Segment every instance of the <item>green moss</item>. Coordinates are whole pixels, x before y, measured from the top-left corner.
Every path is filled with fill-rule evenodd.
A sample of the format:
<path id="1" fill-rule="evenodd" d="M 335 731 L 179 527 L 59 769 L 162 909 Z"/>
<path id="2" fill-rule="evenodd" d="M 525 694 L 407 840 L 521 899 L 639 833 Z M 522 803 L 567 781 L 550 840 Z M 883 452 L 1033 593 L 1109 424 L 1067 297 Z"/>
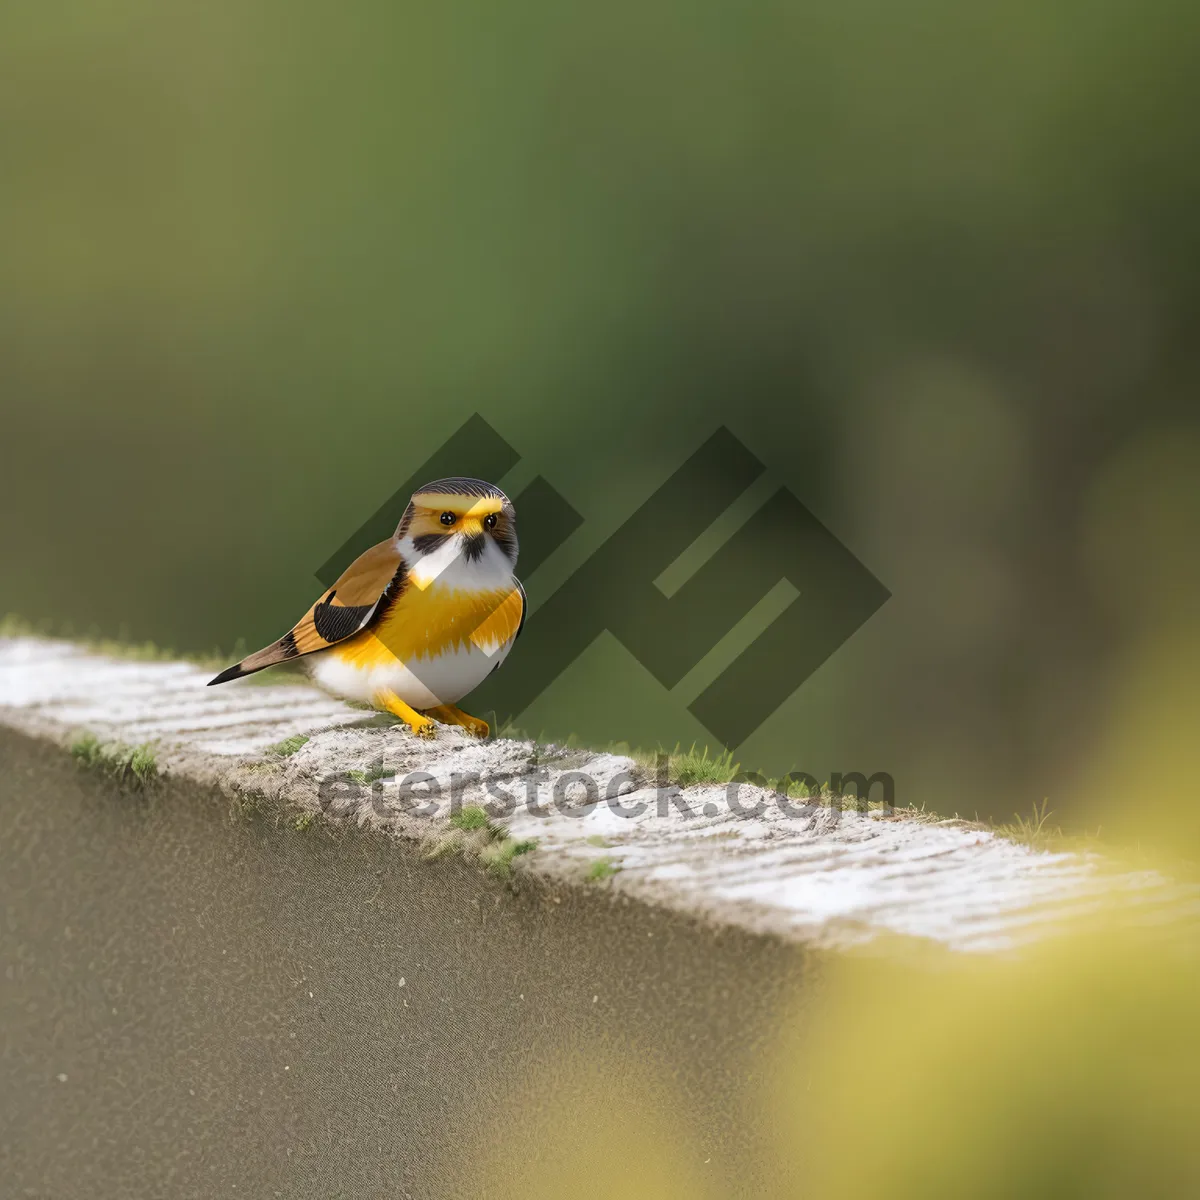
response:
<path id="1" fill-rule="evenodd" d="M 619 872 L 621 868 L 609 858 L 602 857 L 594 860 L 590 865 L 585 877 L 588 882 L 597 882 L 610 878 Z"/>
<path id="2" fill-rule="evenodd" d="M 270 806 L 265 793 L 252 789 L 240 791 L 231 799 L 230 810 L 230 820 L 243 819 L 248 819 L 265 814 Z"/>
<path id="3" fill-rule="evenodd" d="M 356 769 L 345 772 L 345 778 L 364 785 L 368 785 L 378 780 L 392 777 L 395 773 L 394 769 L 386 766 L 381 762 L 364 769 Z"/>
<path id="4" fill-rule="evenodd" d="M 341 777 L 362 785 L 369 785 L 379 780 L 395 776 L 395 769 L 384 766 L 381 762 L 370 767 L 359 769 L 353 769 L 342 772 Z"/>
<path id="5" fill-rule="evenodd" d="M 77 762 L 84 766 L 99 766 L 102 760 L 101 742 L 93 733 L 84 733 L 77 737 L 70 746 L 70 752 Z"/>
<path id="6" fill-rule="evenodd" d="M 433 840 L 425 852 L 426 859 L 435 859 L 458 853 L 468 859 L 477 859 L 493 874 L 503 879 L 511 879 L 513 862 L 517 857 L 530 853 L 536 848 L 537 842 L 533 839 L 518 840 L 508 837 L 503 828 L 491 822 L 485 809 L 479 806 L 468 806 L 448 817 L 449 831 Z"/>
<path id="7" fill-rule="evenodd" d="M 530 839 L 519 841 L 505 837 L 484 847 L 480 854 L 480 859 L 493 874 L 506 879 L 511 876 L 513 860 L 517 857 L 532 852 L 537 846 L 536 840 Z"/>
<path id="8" fill-rule="evenodd" d="M 735 762 L 730 751 L 710 755 L 709 747 L 705 745 L 699 754 L 694 743 L 689 751 L 681 754 L 678 745 L 674 753 L 673 763 L 680 786 L 685 787 L 696 784 L 717 783 L 726 783 L 734 779 L 740 769 L 740 764 Z"/>
<path id="9" fill-rule="evenodd" d="M 310 740 L 307 735 L 294 735 L 268 748 L 268 753 L 281 757 L 287 757 L 294 754 Z"/>
<path id="10" fill-rule="evenodd" d="M 153 750 L 147 745 L 135 746 L 128 760 L 127 767 L 130 774 L 143 786 L 155 779 L 158 774 L 157 762 Z"/>
<path id="11" fill-rule="evenodd" d="M 292 823 L 294 829 L 300 832 L 305 832 L 312 826 L 315 820 L 315 814 L 310 811 L 305 811 L 295 817 Z"/>
<path id="12" fill-rule="evenodd" d="M 467 806 L 457 813 L 453 813 L 449 818 L 449 823 L 454 827 L 464 831 L 484 830 L 493 828 L 486 812 L 482 807 L 474 806 Z"/>
<path id="13" fill-rule="evenodd" d="M 730 751 L 715 751 L 707 745 L 699 746 L 695 743 L 685 752 L 679 743 L 670 752 L 661 746 L 650 749 L 630 746 L 627 742 L 618 742 L 599 747 L 592 747 L 593 752 L 605 752 L 624 755 L 633 759 L 648 782 L 657 782 L 660 769 L 665 765 L 666 782 L 684 787 L 702 784 L 724 784 L 730 782 L 739 774 L 741 767 Z M 569 745 L 575 739 L 568 739 Z"/>
<path id="14" fill-rule="evenodd" d="M 1060 826 L 1047 824 L 1053 813 L 1047 809 L 1048 800 L 1044 798 L 1040 805 L 1035 803 L 1029 818 L 1015 814 L 1012 822 L 994 825 L 994 832 L 999 835 L 1019 844 L 1025 845 L 1034 850 L 1044 850 L 1064 841 L 1064 835 Z"/>
<path id="15" fill-rule="evenodd" d="M 144 790 L 158 778 L 158 768 L 153 748 L 148 744 L 133 746 L 118 742 L 104 743 L 93 733 L 85 732 L 75 739 L 70 748 L 70 753 L 81 766 L 99 771 L 120 782 L 139 790 Z"/>
<path id="16" fill-rule="evenodd" d="M 597 834 L 589 836 L 586 840 L 587 844 L 598 847 L 605 848 L 609 845 L 608 839 L 602 835 Z"/>

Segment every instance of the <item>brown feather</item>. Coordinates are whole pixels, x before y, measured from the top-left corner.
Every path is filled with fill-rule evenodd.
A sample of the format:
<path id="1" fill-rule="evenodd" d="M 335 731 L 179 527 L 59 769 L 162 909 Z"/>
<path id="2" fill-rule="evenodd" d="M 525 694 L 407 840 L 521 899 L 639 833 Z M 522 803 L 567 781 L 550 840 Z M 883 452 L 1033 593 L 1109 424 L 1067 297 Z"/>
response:
<path id="1" fill-rule="evenodd" d="M 386 595 L 393 598 L 406 586 L 407 567 L 394 539 L 390 539 L 367 550 L 348 567 L 329 590 L 321 596 L 288 634 L 229 668 L 210 681 L 210 685 L 241 677 L 286 660 L 325 649 L 362 631 L 377 618 L 382 607 L 379 602 Z"/>

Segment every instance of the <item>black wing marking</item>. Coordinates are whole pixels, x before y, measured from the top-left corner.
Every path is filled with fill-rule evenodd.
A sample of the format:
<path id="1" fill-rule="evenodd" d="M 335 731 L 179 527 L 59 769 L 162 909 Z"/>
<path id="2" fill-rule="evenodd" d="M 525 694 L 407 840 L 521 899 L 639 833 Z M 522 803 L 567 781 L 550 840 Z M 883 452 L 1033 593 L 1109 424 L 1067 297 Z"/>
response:
<path id="1" fill-rule="evenodd" d="M 517 631 L 513 638 L 514 644 L 523 630 L 528 610 L 528 605 L 527 596 L 524 588 L 520 581 L 514 577 L 514 582 L 521 596 L 522 608 L 521 616 Z"/>
<path id="2" fill-rule="evenodd" d="M 332 590 L 326 598 L 315 606 L 313 613 L 314 628 L 319 636 L 329 643 L 335 643 L 344 640 L 360 630 L 369 618 L 377 606 L 377 602 L 368 605 L 352 606 L 334 606 L 332 602 L 337 592 Z"/>

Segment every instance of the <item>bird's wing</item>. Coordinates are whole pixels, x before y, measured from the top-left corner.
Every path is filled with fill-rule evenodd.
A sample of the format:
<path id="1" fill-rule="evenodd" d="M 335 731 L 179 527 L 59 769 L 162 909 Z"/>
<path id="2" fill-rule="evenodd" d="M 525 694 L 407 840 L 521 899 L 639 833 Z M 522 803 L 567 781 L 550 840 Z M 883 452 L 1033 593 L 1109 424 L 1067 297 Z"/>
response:
<path id="1" fill-rule="evenodd" d="M 518 598 L 519 608 L 519 615 L 515 631 L 512 636 L 512 645 L 519 637 L 524 627 L 528 611 L 528 604 L 527 595 L 521 582 L 514 576 L 513 581 L 515 588 L 514 595 Z M 503 659 L 492 668 L 492 673 L 499 669 L 503 661 Z"/>
<path id="2" fill-rule="evenodd" d="M 271 665 L 327 648 L 352 636 L 369 626 L 383 607 L 382 602 L 405 576 L 408 568 L 393 538 L 370 548 L 357 558 L 290 631 L 275 642 L 224 671 L 210 681 L 210 685 L 242 677 Z"/>
<path id="3" fill-rule="evenodd" d="M 526 620 L 528 609 L 528 604 L 527 595 L 523 586 L 519 580 L 514 577 L 514 582 L 520 598 L 520 616 L 517 629 L 513 639 L 514 643 L 522 631 Z"/>

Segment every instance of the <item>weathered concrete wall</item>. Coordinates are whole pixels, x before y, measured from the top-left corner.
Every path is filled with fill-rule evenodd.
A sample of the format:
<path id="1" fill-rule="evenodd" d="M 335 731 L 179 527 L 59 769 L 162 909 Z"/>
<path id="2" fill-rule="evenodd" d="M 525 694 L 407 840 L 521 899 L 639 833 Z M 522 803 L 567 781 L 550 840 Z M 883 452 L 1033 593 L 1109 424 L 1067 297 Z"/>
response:
<path id="1" fill-rule="evenodd" d="M 459 858 L 429 862 L 380 838 L 296 830 L 256 814 L 235 814 L 222 796 L 177 783 L 141 797 L 79 769 L 55 747 L 0 728 L 0 881 L 5 917 L 0 936 L 0 1194 L 65 1200 L 125 1197 L 429 1197 L 457 1194 L 481 1128 L 504 1113 L 517 1084 L 583 1055 L 610 1076 L 651 1061 L 687 1106 L 686 1118 L 726 1195 L 754 1189 L 756 1125 L 740 1118 L 747 1075 L 776 1017 L 805 984 L 808 956 L 798 948 L 730 928 L 719 932 L 681 915 L 631 904 L 604 890 L 524 886 L 519 893 Z M 557 1113 L 556 1122 L 594 1121 L 603 1113 Z"/>
<path id="2" fill-rule="evenodd" d="M 579 883 L 601 858 L 620 871 L 610 886 L 629 897 L 819 946 L 855 945 L 885 934 L 928 939 L 959 950 L 986 951 L 1011 947 L 1117 887 L 1133 906 L 1173 904 L 1179 893 L 1151 874 L 1117 876 L 1076 855 L 1036 853 L 960 821 L 921 822 L 791 802 L 761 788 L 713 786 L 658 790 L 629 759 L 499 739 L 480 744 L 460 730 L 441 727 L 435 740 L 415 739 L 404 727 L 387 727 L 305 685 L 260 686 L 251 681 L 207 689 L 208 673 L 187 664 L 127 662 L 104 657 L 62 642 L 0 638 L 0 723 L 68 745 L 80 729 L 129 743 L 153 742 L 160 767 L 170 777 L 220 785 L 231 795 L 251 794 L 339 825 L 365 825 L 403 839 L 428 842 L 446 833 L 452 791 L 460 805 L 488 804 L 504 791 L 516 804 L 499 822 L 515 841 L 537 840 L 537 851 L 513 861 L 514 871 L 548 880 Z M 419 776 L 430 777 L 441 792 L 432 815 L 413 811 L 421 786 L 406 801 L 402 784 Z M 267 754 L 269 745 L 299 733 L 310 740 L 285 759 Z M 388 775 L 372 784 L 338 783 L 339 776 L 379 768 Z M 591 780 L 601 801 L 588 806 L 580 775 Z"/>
<path id="3" fill-rule="evenodd" d="M 1130 913 L 1158 917 L 1196 898 L 1155 875 L 1117 875 L 1077 856 L 1036 854 L 977 830 L 808 807 L 786 813 L 761 789 L 742 787 L 740 816 L 721 787 L 658 795 L 629 760 L 500 740 L 482 745 L 453 729 L 424 742 L 301 686 L 205 688 L 205 674 L 186 664 L 121 662 L 53 641 L 18 639 L 0 643 L 0 1164 L 3 1197 L 338 1197 L 479 1195 L 467 1181 L 478 1130 L 511 1121 L 512 1171 L 520 1175 L 521 1145 L 611 1112 L 509 1113 L 515 1089 L 591 1062 L 602 1079 L 642 1072 L 646 1121 L 668 1114 L 720 1195 L 761 1194 L 757 1077 L 780 1017 L 812 994 L 828 956 L 891 934 L 952 950 L 1008 949 L 1116 890 Z M 78 766 L 65 750 L 82 730 L 129 743 L 153 741 L 162 779 L 143 792 Z M 490 782 L 522 801 L 492 829 L 464 832 L 448 822 L 452 776 L 463 805 L 495 799 Z M 443 785 L 441 809 L 423 817 L 403 801 L 404 776 L 419 771 Z M 561 785 L 580 770 L 639 816 L 628 818 Z M 310 739 L 287 756 L 266 748 L 297 733 Z M 532 838 L 536 848 L 498 862 L 494 852 Z M 598 858 L 619 873 L 587 882 Z"/>

